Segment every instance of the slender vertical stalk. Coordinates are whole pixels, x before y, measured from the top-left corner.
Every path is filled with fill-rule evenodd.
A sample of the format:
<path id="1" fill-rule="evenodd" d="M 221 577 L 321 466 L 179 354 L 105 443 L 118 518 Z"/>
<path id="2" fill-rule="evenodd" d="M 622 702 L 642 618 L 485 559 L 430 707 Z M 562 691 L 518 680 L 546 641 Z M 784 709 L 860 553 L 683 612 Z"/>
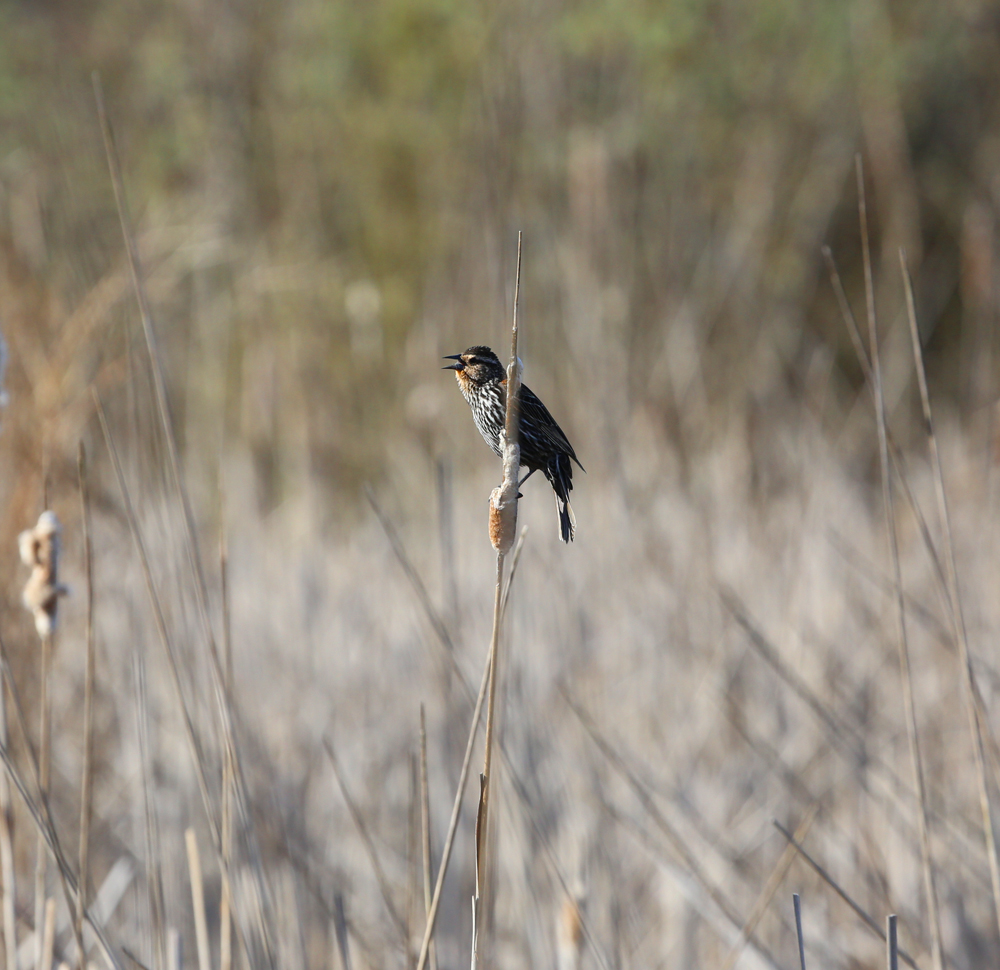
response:
<path id="1" fill-rule="evenodd" d="M 887 941 L 887 964 L 888 970 L 898 970 L 898 951 L 897 928 L 897 916 L 894 914 L 887 916 L 887 928 L 886 935 Z"/>
<path id="2" fill-rule="evenodd" d="M 10 790 L 5 772 L 0 772 L 0 873 L 3 893 L 2 908 L 5 960 L 8 967 L 17 967 L 16 906 L 16 881 L 13 846 L 13 817 Z M 0 683 L 0 744 L 6 751 L 9 746 L 6 707 L 7 690 L 4 678 Z"/>
<path id="3" fill-rule="evenodd" d="M 798 947 L 800 970 L 806 970 L 804 946 L 804 940 L 802 926 L 800 897 L 798 893 L 793 893 L 793 905 L 796 931 Z"/>
<path id="4" fill-rule="evenodd" d="M 926 433 L 934 472 L 936 497 L 945 546 L 944 562 L 953 635 L 958 646 L 966 704 L 976 766 L 980 806 L 997 926 L 1000 931 L 1000 872 L 986 769 L 982 721 L 977 711 L 979 693 L 972 664 L 958 583 L 949 509 L 944 484 L 942 465 L 934 426 L 915 309 L 913 289 L 904 251 L 900 249 L 900 262 L 904 283 L 907 311 Z"/>
<path id="5" fill-rule="evenodd" d="M 429 787 L 428 782 L 426 725 L 424 705 L 420 706 L 420 775 L 421 829 L 423 888 L 425 907 L 425 917 L 429 917 L 432 897 L 431 875 L 432 867 L 430 829 Z M 430 970 L 437 970 L 436 950 L 431 936 L 429 954 Z"/>
<path id="6" fill-rule="evenodd" d="M 14 862 L 13 837 L 14 822 L 10 790 L 6 773 L 0 771 L 0 875 L 3 881 L 2 886 L 3 896 L 2 907 L 5 961 L 7 967 L 17 967 L 16 904 L 16 874 Z M 0 678 L 0 743 L 5 751 L 9 749 L 9 740 L 6 704 L 7 698 L 6 678 Z"/>
<path id="7" fill-rule="evenodd" d="M 930 845 L 924 776 L 917 729 L 906 628 L 905 613 L 889 463 L 885 412 L 875 310 L 863 172 L 860 156 L 855 160 L 859 200 L 859 209 L 870 347 L 874 386 L 883 500 L 889 550 L 895 585 L 897 641 L 904 708 L 914 785 L 919 805 L 919 830 L 923 874 L 934 969 L 943 970 L 944 962 L 936 891 Z"/>
<path id="8" fill-rule="evenodd" d="M 505 439 L 503 451 L 503 484 L 491 499 L 491 537 L 497 550 L 494 608 L 490 654 L 490 679 L 480 809 L 477 825 L 477 889 L 476 896 L 477 928 L 473 953 L 473 966 L 477 962 L 483 925 L 481 903 L 489 865 L 488 836 L 492 757 L 495 728 L 495 710 L 499 665 L 498 654 L 502 616 L 503 582 L 505 555 L 513 543 L 516 530 L 517 489 L 520 454 L 518 441 L 520 385 L 520 362 L 518 356 L 518 312 L 522 237 L 519 231 L 511 338 L 511 359 L 507 371 L 505 426 Z M 495 510 L 499 530 L 494 530 L 493 515 Z"/>
<path id="9" fill-rule="evenodd" d="M 199 970 L 211 970 L 211 965 L 202 873 L 196 835 L 194 829 L 189 827 L 185 832 L 185 836 L 196 936 Z"/>
<path id="10" fill-rule="evenodd" d="M 195 592 L 195 600 L 206 638 L 213 690 L 224 735 L 224 742 L 231 752 L 233 771 L 233 794 L 241 821 L 248 822 L 247 794 L 235 742 L 230 698 L 225 691 L 222 667 L 208 610 L 208 593 L 197 540 L 197 533 L 189 495 L 184 482 L 178 446 L 171 418 L 163 365 L 159 354 L 151 311 L 142 278 L 142 266 L 129 212 L 121 169 L 110 122 L 105 107 L 99 75 L 94 71 L 92 78 L 96 102 L 117 209 L 151 366 L 155 401 L 167 448 L 169 469 L 183 515 L 185 544 Z M 252 828 L 245 824 L 242 829 L 249 843 L 251 862 L 250 870 L 255 880 L 254 913 L 267 966 L 275 968 L 269 907 L 264 903 L 269 895 L 259 858 L 259 851 Z M 194 751 L 200 789 L 203 797 L 212 845 L 223 869 L 227 869 L 221 850 L 221 827 L 207 794 L 208 790 L 198 752 Z"/>
<path id="11" fill-rule="evenodd" d="M 147 873 L 146 878 L 148 913 L 152 941 L 153 963 L 154 970 L 163 970 L 168 962 L 164 929 L 166 923 L 156 802 L 152 789 L 152 769 L 149 749 L 148 730 L 148 714 L 144 659 L 136 652 L 133 656 L 133 675 L 143 797 L 144 819 L 144 835 Z"/>
<path id="12" fill-rule="evenodd" d="M 758 898 L 737 939 L 722 965 L 722 970 L 732 970 L 736 965 L 745 946 L 753 935 L 770 902 L 796 857 L 795 847 L 790 844 L 786 846 Z M 819 808 L 819 802 L 814 802 L 809 808 L 794 833 L 797 840 L 801 842 L 805 839 Z"/>
<path id="13" fill-rule="evenodd" d="M 44 902 L 43 913 L 43 928 L 41 934 L 40 961 L 39 966 L 44 970 L 50 970 L 52 965 L 54 948 L 56 904 L 54 898 L 49 898 Z"/>
<path id="14" fill-rule="evenodd" d="M 167 970 L 183 970 L 183 953 L 182 938 L 177 928 L 170 926 L 167 932 L 167 943 L 168 957 Z"/>
<path id="15" fill-rule="evenodd" d="M 76 908 L 74 901 L 78 888 L 69 863 L 61 847 L 53 822 L 48 799 L 41 796 L 39 764 L 27 725 L 27 720 L 15 686 L 3 641 L 0 636 L 0 669 L 8 690 L 28 758 L 31 776 L 34 786 L 40 797 L 37 805 L 28 791 L 27 785 L 18 771 L 7 746 L 0 746 L 0 760 L 5 768 L 8 779 L 17 790 L 36 828 L 52 855 L 69 914 L 74 913 Z M 110 946 L 102 927 L 92 917 L 89 912 L 85 912 L 84 917 L 94 934 L 108 964 L 114 970 L 119 970 L 120 965 Z M 82 941 L 77 940 L 78 951 L 83 949 Z M 75 921 L 70 920 L 75 933 Z"/>
<path id="16" fill-rule="evenodd" d="M 43 802 L 48 799 L 50 778 L 50 729 L 51 717 L 49 687 L 53 633 L 41 637 L 39 716 L 39 779 L 40 795 Z M 44 837 L 39 832 L 36 849 L 35 892 L 35 949 L 37 970 L 43 970 L 43 929 L 45 914 L 48 855 Z"/>
<path id="17" fill-rule="evenodd" d="M 87 905 L 87 894 L 89 879 L 89 843 L 92 802 L 92 745 L 93 695 L 95 670 L 94 617 L 94 600 L 89 495 L 86 474 L 86 457 L 82 441 L 78 450 L 78 473 L 81 504 L 84 551 L 84 567 L 86 586 L 86 654 L 83 723 L 83 763 L 81 773 L 79 856 L 79 886 L 76 915 L 77 938 L 82 940 L 83 915 Z M 81 951 L 78 955 L 78 967 L 82 970 L 86 965 L 85 953 Z"/>
<path id="18" fill-rule="evenodd" d="M 484 702 L 486 697 L 491 666 L 492 656 L 485 665 L 472 719 L 465 753 L 460 773 L 447 834 L 445 840 L 432 899 L 417 964 L 416 970 L 425 970 L 431 940 L 437 916 L 444 879 L 448 868 L 457 828 L 474 746 Z"/>
<path id="19" fill-rule="evenodd" d="M 232 860 L 232 806 L 233 768 L 231 747 L 226 745 L 224 750 L 222 792 L 221 851 L 224 862 L 222 876 L 220 906 L 220 970 L 231 970 L 232 956 L 231 888 L 228 873 Z M 233 688 L 233 665 L 231 635 L 228 563 L 228 553 L 224 517 L 220 533 L 220 570 L 223 623 L 222 627 L 225 683 L 224 688 L 231 698 Z"/>

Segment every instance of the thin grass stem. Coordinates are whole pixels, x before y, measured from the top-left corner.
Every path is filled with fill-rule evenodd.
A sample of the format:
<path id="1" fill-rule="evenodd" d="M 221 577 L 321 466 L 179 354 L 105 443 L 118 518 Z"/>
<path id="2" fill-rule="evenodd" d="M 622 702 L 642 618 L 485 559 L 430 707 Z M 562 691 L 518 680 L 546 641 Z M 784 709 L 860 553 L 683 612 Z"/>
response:
<path id="1" fill-rule="evenodd" d="M 914 786 L 919 806 L 919 830 L 922 868 L 934 969 L 943 970 L 944 963 L 938 906 L 930 844 L 924 775 L 917 728 L 906 626 L 905 611 L 888 452 L 885 411 L 871 264 L 863 170 L 860 156 L 856 157 L 856 168 L 867 310 L 881 473 L 883 502 L 889 550 L 896 590 L 896 631 L 904 709 Z"/>
<path id="2" fill-rule="evenodd" d="M 202 872 L 197 840 L 194 829 L 190 827 L 185 830 L 185 839 L 195 925 L 199 970 L 211 970 L 211 964 Z"/>
<path id="3" fill-rule="evenodd" d="M 861 920 L 866 927 L 882 940 L 886 941 L 886 935 L 879 923 L 848 894 L 823 866 L 814 859 L 785 827 L 776 820 L 771 822 L 816 873 L 821 877 Z M 899 957 L 914 970 L 920 970 L 919 966 L 911 956 L 904 950 L 899 950 Z"/>
<path id="4" fill-rule="evenodd" d="M 959 649 L 965 702 L 973 746 L 984 837 L 991 880 L 995 917 L 1000 931 L 1000 873 L 987 775 L 982 726 L 984 720 L 977 708 L 978 691 L 970 653 L 964 616 L 958 584 L 949 508 L 944 483 L 942 464 L 933 419 L 916 316 L 913 288 L 904 252 L 901 248 L 899 256 L 905 291 L 907 312 L 926 433 L 932 462 L 940 523 L 944 536 L 946 577 L 954 637 Z"/>
<path id="5" fill-rule="evenodd" d="M 75 918 L 77 938 L 82 940 L 83 913 L 86 907 L 89 881 L 89 856 L 92 804 L 93 762 L 93 698 L 95 673 L 94 600 L 92 550 L 89 491 L 88 487 L 85 449 L 81 441 L 78 450 L 78 472 L 83 536 L 86 609 L 86 648 L 83 723 L 83 760 L 81 775 L 79 850 L 79 888 Z M 78 955 L 78 966 L 84 970 L 86 963 L 86 953 L 81 951 Z"/>

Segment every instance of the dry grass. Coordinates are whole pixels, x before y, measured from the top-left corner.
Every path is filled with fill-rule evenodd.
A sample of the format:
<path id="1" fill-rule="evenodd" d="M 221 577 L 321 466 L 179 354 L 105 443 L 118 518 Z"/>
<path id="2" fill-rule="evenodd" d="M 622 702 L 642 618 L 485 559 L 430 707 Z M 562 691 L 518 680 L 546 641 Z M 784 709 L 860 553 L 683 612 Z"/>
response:
<path id="1" fill-rule="evenodd" d="M 583 483 L 579 557 L 530 537 L 548 535 L 549 503 L 529 490 L 521 513 L 532 525 L 508 613 L 521 649 L 510 656 L 511 711 L 505 743 L 523 787 L 498 805 L 504 831 L 497 918 L 498 959 L 554 960 L 564 895 L 535 830 L 550 846 L 607 965 L 689 960 L 691 965 L 719 964 L 745 927 L 785 847 L 768 826 L 772 814 L 796 824 L 813 803 L 820 806 L 808 848 L 879 924 L 887 908 L 898 910 L 904 947 L 920 966 L 927 959 L 908 786 L 887 781 L 884 766 L 898 763 L 907 743 L 885 679 L 892 634 L 886 594 L 840 555 L 829 534 L 834 524 L 859 554 L 878 561 L 878 516 L 835 448 L 814 430 L 807 451 L 782 468 L 790 484 L 763 504 L 749 487 L 752 458 L 741 433 L 705 459 L 746 473 L 704 479 L 696 490 L 670 484 L 637 509 L 598 471 Z M 230 500 L 234 692 L 253 813 L 276 924 L 297 929 L 282 945 L 312 966 L 327 966 L 328 954 L 346 951 L 353 967 L 403 962 L 368 861 L 317 751 L 325 732 L 337 738 L 342 770 L 384 872 L 384 892 L 401 908 L 408 878 L 401 837 L 408 808 L 408 758 L 416 743 L 420 700 L 427 704 L 430 827 L 443 845 L 447 807 L 455 790 L 452 726 L 471 712 L 438 673 L 439 639 L 374 518 L 336 545 L 308 533 L 304 509 L 261 522 L 246 514 L 254 499 L 236 486 Z M 924 613 L 911 610 L 915 708 L 927 742 L 930 831 L 941 880 L 945 950 L 954 966 L 989 934 L 988 859 L 975 837 L 975 761 L 952 746 L 963 716 L 954 648 L 938 638 L 950 618 L 935 608 L 936 582 L 918 528 L 901 518 L 901 568 Z M 151 634 L 141 573 L 128 569 L 127 535 L 107 499 L 94 519 L 95 631 L 100 650 L 94 716 L 99 738 L 93 861 L 97 889 L 122 849 L 143 860 L 142 790 L 133 772 L 131 652 Z M 174 862 L 189 824 L 205 825 L 162 660 L 148 656 L 150 795 L 158 804 L 156 862 L 163 872 L 165 920 L 190 947 L 195 937 L 186 870 Z M 751 933 L 780 966 L 791 961 L 795 937 L 783 899 L 798 887 L 806 905 L 805 945 L 813 963 L 875 962 L 878 950 L 858 934 L 855 916 L 795 862 Z M 163 621 L 178 644 L 198 630 L 169 504 L 150 496 L 136 516 L 156 544 L 149 561 L 167 590 Z M 438 938 L 442 966 L 455 966 L 468 947 L 473 805 L 458 799 L 455 873 L 440 890 Z M 451 636 L 459 670 L 482 661 L 488 634 L 489 559 L 471 547 L 455 554 L 464 625 Z M 73 821 L 74 708 L 65 704 L 86 665 L 56 664 L 56 798 L 64 825 Z M 716 596 L 720 581 L 739 591 L 776 655 L 817 703 L 809 707 L 755 657 Z M 146 877 L 139 875 L 109 922 L 110 938 L 153 965 Z M 971 576 L 992 574 L 974 522 L 986 495 L 969 485 L 955 511 L 956 552 Z M 196 653 L 188 646 L 178 673 L 215 762 L 223 759 Z M 456 488 L 457 534 L 482 535 L 483 481 Z M 395 493 L 401 544 L 419 558 L 437 528 L 409 517 L 405 489 Z M 205 891 L 213 953 L 218 953 L 219 862 L 205 858 Z M 65 602 L 64 644 L 85 644 L 85 609 L 78 596 Z M 594 746 L 563 700 L 563 692 L 582 703 L 616 759 Z M 992 607 L 971 586 L 972 628 L 981 637 Z M 338 898 L 344 902 L 347 936 L 341 951 L 331 934 Z M 414 564 L 434 601 L 436 555 Z M 964 455 L 952 437 L 951 480 L 968 482 Z M 234 898 L 248 906 L 246 872 L 233 865 Z M 67 568 L 76 588 L 79 542 L 68 537 Z M 914 493 L 932 496 L 932 478 L 917 471 Z M 995 684 L 991 669 L 980 666 L 987 706 Z M 293 896 L 273 890 L 289 879 Z M 782 415 L 781 434 L 797 434 Z M 582 960 L 598 960 L 588 943 Z"/>
<path id="2" fill-rule="evenodd" d="M 55 473 L 47 502 L 66 524 L 63 576 L 79 594 L 62 601 L 58 650 L 38 649 L 38 612 L 51 619 L 60 582 L 52 573 L 43 585 L 55 598 L 2 616 L 3 672 L 0 873 L 18 897 L 4 900 L 5 957 L 34 933 L 40 952 L 74 965 L 81 944 L 92 961 L 166 969 L 177 965 L 336 968 L 466 965 L 473 933 L 469 901 L 481 879 L 485 806 L 503 838 L 493 863 L 487 966 L 679 967 L 869 967 L 892 961 L 973 969 L 999 961 L 996 855 L 989 816 L 999 777 L 991 718 L 1000 681 L 987 651 L 998 625 L 993 440 L 943 407 L 933 426 L 912 294 L 907 291 L 913 355 L 899 352 L 902 317 L 885 320 L 881 357 L 874 339 L 874 280 L 868 284 L 871 362 L 859 334 L 852 334 L 876 407 L 818 350 L 790 382 L 774 377 L 787 363 L 776 350 L 759 352 L 765 377 L 748 403 L 716 414 L 703 396 L 707 350 L 685 344 L 683 312 L 671 323 L 670 384 L 682 429 L 672 429 L 649 401 L 630 407 L 617 344 L 608 341 L 605 379 L 584 362 L 570 417 L 590 472 L 578 485 L 579 536 L 569 549 L 553 538 L 548 490 L 532 480 L 518 513 L 524 523 L 506 583 L 482 536 L 487 496 L 497 473 L 458 399 L 437 409 L 438 437 L 418 423 L 391 431 L 384 476 L 369 494 L 373 512 L 341 495 L 346 510 L 330 524 L 326 478 L 306 461 L 281 502 L 261 502 L 259 458 L 248 435 L 205 450 L 179 440 L 169 393 L 189 376 L 160 356 L 150 264 L 131 224 L 108 125 L 108 156 L 143 333 L 130 323 L 119 359 L 94 367 L 85 384 L 104 388 L 94 407 L 76 384 L 61 411 L 54 378 L 42 406 L 23 396 L 25 327 L 13 343 L 17 374 L 0 433 L 2 456 L 16 471 L 0 534 L 12 537 L 34 521 L 40 449 L 8 446 L 5 431 L 43 423 L 56 469 L 84 438 L 91 461 L 75 483 Z M 929 463 L 899 401 L 913 359 L 929 438 Z M 52 353 L 61 362 L 102 338 L 99 312 Z M 31 845 L 38 839 L 61 885 L 31 888 Z M 487 696 L 486 787 L 467 786 Z M 413 755 L 419 748 L 422 867 L 415 866 Z M 433 338 L 423 334 L 411 354 L 431 374 Z M 422 369 L 413 394 L 436 402 Z M 896 375 L 895 408 L 882 391 L 889 370 Z M 548 381 L 545 357 L 531 356 L 532 374 Z M 507 629 L 503 665 L 495 663 L 502 619 Z M 218 571 L 205 565 L 224 535 Z M 940 542 L 924 511 L 936 503 Z M 893 475 L 907 504 L 891 503 Z M 79 863 L 62 848 L 79 840 Z M 410 918 L 421 895 L 426 919 Z"/>

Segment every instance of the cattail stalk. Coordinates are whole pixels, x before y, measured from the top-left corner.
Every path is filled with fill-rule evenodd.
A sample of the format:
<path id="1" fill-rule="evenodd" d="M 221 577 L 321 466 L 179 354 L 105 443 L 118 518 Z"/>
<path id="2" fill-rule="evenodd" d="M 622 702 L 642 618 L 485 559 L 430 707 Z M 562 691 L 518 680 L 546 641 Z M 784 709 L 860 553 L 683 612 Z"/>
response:
<path id="1" fill-rule="evenodd" d="M 941 461 L 933 420 L 916 315 L 912 284 L 904 251 L 900 250 L 900 262 L 904 285 L 908 319 L 925 426 L 934 473 L 936 497 L 940 522 L 944 535 L 944 562 L 953 635 L 958 646 L 966 707 L 973 746 L 983 829 L 997 926 L 1000 930 L 1000 866 L 994 832 L 993 816 L 986 770 L 983 731 L 979 693 L 970 653 L 966 628 L 959 590 L 949 511 Z"/>
<path id="2" fill-rule="evenodd" d="M 84 569 L 86 585 L 86 650 L 83 725 L 83 762 L 81 774 L 79 859 L 79 889 L 77 897 L 76 924 L 78 940 L 82 940 L 83 915 L 87 904 L 87 891 L 89 879 L 89 845 L 92 804 L 92 746 L 93 696 L 95 669 L 94 625 L 93 621 L 94 607 L 89 495 L 86 476 L 86 460 L 84 447 L 81 441 L 78 451 L 78 473 L 81 504 L 84 551 Z M 85 952 L 78 953 L 78 966 L 84 970 L 86 962 Z"/>
<path id="3" fill-rule="evenodd" d="M 517 352 L 518 334 L 518 311 L 521 256 L 521 235 L 519 231 L 511 338 L 511 358 L 507 373 L 505 428 L 503 447 L 503 483 L 490 496 L 490 538 L 497 552 L 494 609 L 490 653 L 490 671 L 484 761 L 481 784 L 481 799 L 476 831 L 477 835 L 476 855 L 477 863 L 476 897 L 474 907 L 477 917 L 473 953 L 473 967 L 477 964 L 480 948 L 482 924 L 482 894 L 485 887 L 489 862 L 488 841 L 489 811 L 490 807 L 497 685 L 499 678 L 499 645 L 502 614 L 504 564 L 506 555 L 515 542 L 520 454 L 518 439 L 519 420 L 520 364 Z"/>
<path id="4" fill-rule="evenodd" d="M 918 819 L 924 889 L 927 908 L 934 970 L 942 970 L 944 965 L 939 914 L 930 844 L 924 773 L 918 737 L 907 635 L 892 486 L 889 462 L 884 401 L 874 298 L 862 162 L 858 155 L 856 165 L 869 338 L 874 387 L 883 501 L 889 550 L 895 586 L 897 644 L 906 724 L 914 786 L 919 805 Z"/>
<path id="5" fill-rule="evenodd" d="M 11 795 L 6 773 L 0 771 L 0 877 L 2 877 L 2 911 L 6 966 L 17 967 L 16 905 L 16 880 L 13 845 L 13 817 Z M 0 743 L 5 751 L 9 749 L 8 727 L 6 707 L 7 693 L 5 678 L 0 681 Z"/>

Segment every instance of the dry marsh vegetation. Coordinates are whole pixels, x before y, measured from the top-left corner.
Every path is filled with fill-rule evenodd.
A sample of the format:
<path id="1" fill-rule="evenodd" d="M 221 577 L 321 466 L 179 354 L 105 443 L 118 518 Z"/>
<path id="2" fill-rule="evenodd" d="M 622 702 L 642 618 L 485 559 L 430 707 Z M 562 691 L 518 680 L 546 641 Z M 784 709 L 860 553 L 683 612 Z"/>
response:
<path id="1" fill-rule="evenodd" d="M 995 355 L 997 97 L 990 81 L 1000 40 L 990 5 L 693 5 L 668 13 L 613 4 L 511 4 L 501 12 L 416 0 L 379 0 L 368 5 L 152 4 L 143 22 L 112 1 L 0 12 L 0 866 L 4 965 L 113 967 L 460 967 L 474 956 L 479 966 L 634 967 L 985 967 L 1000 960 L 1000 878 L 993 825 L 1000 793 Z M 569 549 L 557 541 L 545 483 L 528 482 L 499 560 L 488 542 L 487 500 L 499 473 L 437 357 L 481 340 L 503 348 L 517 292 L 524 367 L 588 466 L 573 495 L 580 531 Z M 88 84 L 98 63 L 117 144 Z M 515 272 L 514 228 L 525 228 L 524 275 Z"/>

